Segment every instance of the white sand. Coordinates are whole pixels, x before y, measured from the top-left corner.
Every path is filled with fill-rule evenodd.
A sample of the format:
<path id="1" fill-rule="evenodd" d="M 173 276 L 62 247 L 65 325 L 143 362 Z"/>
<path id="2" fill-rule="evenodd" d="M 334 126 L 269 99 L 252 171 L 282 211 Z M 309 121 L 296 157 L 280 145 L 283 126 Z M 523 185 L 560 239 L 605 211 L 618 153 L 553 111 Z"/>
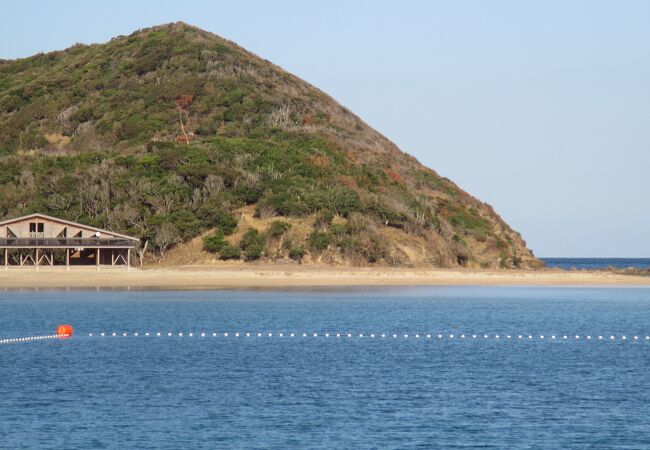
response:
<path id="1" fill-rule="evenodd" d="M 461 269 L 404 269 L 382 268 L 341 268 L 304 266 L 285 264 L 270 265 L 190 266 L 127 271 L 123 269 L 103 268 L 98 271 L 94 268 L 74 268 L 67 272 L 64 268 L 11 268 L 6 271 L 0 268 L 0 289 L 68 288 L 201 289 L 236 288 L 331 287 L 344 286 L 395 286 L 418 285 L 507 285 L 650 286 L 650 277 L 644 277 L 600 272 L 547 270 L 533 271 Z"/>

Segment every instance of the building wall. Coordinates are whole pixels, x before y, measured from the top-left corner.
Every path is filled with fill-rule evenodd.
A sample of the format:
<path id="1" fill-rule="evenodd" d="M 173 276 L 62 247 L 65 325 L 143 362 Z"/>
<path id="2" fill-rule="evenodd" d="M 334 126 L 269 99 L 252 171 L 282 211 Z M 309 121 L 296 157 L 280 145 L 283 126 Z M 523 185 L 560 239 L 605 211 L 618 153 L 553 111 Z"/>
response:
<path id="1" fill-rule="evenodd" d="M 10 236 L 9 230 L 19 238 L 25 238 L 34 237 L 30 233 L 30 223 L 43 223 L 43 234 L 39 234 L 35 237 L 52 238 L 58 237 L 61 232 L 65 230 L 66 237 L 74 237 L 81 231 L 81 238 L 94 238 L 97 231 L 69 225 L 47 219 L 39 218 L 33 218 L 22 221 L 11 223 L 4 225 L 0 225 L 0 237 L 5 238 Z M 112 238 L 116 236 L 108 233 L 102 233 L 101 238 Z"/>

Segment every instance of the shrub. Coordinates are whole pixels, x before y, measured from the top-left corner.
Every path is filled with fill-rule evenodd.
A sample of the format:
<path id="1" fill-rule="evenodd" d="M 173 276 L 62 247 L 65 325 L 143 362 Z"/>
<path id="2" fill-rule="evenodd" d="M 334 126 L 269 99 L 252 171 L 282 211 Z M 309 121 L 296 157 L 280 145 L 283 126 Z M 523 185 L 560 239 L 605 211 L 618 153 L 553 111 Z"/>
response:
<path id="1" fill-rule="evenodd" d="M 331 211 L 327 210 L 323 210 L 318 213 L 315 220 L 314 225 L 317 228 L 325 229 L 333 222 L 334 215 Z"/>
<path id="2" fill-rule="evenodd" d="M 309 239 L 309 244 L 312 249 L 318 251 L 324 251 L 330 245 L 331 241 L 329 234 L 324 232 L 315 231 L 310 234 Z"/>
<path id="3" fill-rule="evenodd" d="M 225 236 L 229 236 L 229 235 L 233 234 L 237 227 L 238 222 L 237 218 L 230 214 L 225 214 L 220 216 L 217 223 L 218 226 Z"/>
<path id="4" fill-rule="evenodd" d="M 268 230 L 268 235 L 272 238 L 278 238 L 285 234 L 291 227 L 291 224 L 285 221 L 281 220 L 274 220 L 271 224 Z"/>
<path id="5" fill-rule="evenodd" d="M 301 260 L 305 254 L 305 250 L 303 246 L 301 245 L 294 245 L 296 246 L 292 246 L 289 250 L 289 257 L 294 260 Z"/>
<path id="6" fill-rule="evenodd" d="M 223 231 L 217 229 L 212 235 L 204 237 L 203 242 L 203 246 L 204 250 L 214 253 L 220 252 L 224 247 L 228 245 L 227 241 L 225 240 Z"/>
<path id="7" fill-rule="evenodd" d="M 266 235 L 259 233 L 256 229 L 250 228 L 244 235 L 241 241 L 240 246 L 243 251 L 245 256 L 247 260 L 253 260 L 258 259 L 262 256 L 266 242 Z"/>
<path id="8" fill-rule="evenodd" d="M 241 256 L 241 251 L 238 247 L 231 245 L 225 245 L 220 251 L 220 257 L 222 260 L 239 259 Z"/>
<path id="9" fill-rule="evenodd" d="M 377 262 L 389 256 L 389 252 L 387 246 L 378 236 L 371 234 L 365 234 L 363 235 L 347 235 L 339 239 L 337 243 L 345 255 L 352 258 L 360 258 L 368 262 L 373 263 Z"/>
<path id="10" fill-rule="evenodd" d="M 344 224 L 332 224 L 330 227 L 330 231 L 333 235 L 337 236 L 338 235 L 343 235 L 347 233 L 348 229 L 348 227 Z"/>

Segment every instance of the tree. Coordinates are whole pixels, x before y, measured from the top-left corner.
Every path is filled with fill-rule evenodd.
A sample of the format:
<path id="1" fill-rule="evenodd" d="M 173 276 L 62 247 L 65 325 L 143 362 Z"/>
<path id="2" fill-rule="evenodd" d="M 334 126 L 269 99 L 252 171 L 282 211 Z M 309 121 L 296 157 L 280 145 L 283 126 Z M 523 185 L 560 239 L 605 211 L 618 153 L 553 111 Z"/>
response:
<path id="1" fill-rule="evenodd" d="M 181 242 L 180 234 L 176 226 L 169 222 L 165 222 L 158 228 L 155 239 L 160 255 L 160 259 L 162 260 L 167 249 L 173 245 L 177 243 Z"/>
<path id="2" fill-rule="evenodd" d="M 139 245 L 136 249 L 139 259 L 139 263 L 140 267 L 142 267 L 144 262 L 144 257 L 146 253 L 148 247 L 149 241 L 149 239 L 145 238 L 141 238 L 139 244 Z"/>

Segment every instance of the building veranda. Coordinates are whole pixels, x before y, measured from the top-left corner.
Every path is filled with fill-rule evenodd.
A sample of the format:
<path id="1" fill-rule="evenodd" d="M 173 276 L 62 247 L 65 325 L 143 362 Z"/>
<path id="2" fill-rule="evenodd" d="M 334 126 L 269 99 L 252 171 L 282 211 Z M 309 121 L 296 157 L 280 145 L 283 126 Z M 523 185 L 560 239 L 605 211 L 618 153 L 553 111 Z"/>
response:
<path id="1" fill-rule="evenodd" d="M 137 246 L 140 239 L 37 213 L 0 222 L 0 249 L 4 270 L 14 267 L 29 266 L 37 267 L 47 266 L 78 267 L 82 266 L 99 268 L 103 266 L 130 268 L 131 250 Z"/>

